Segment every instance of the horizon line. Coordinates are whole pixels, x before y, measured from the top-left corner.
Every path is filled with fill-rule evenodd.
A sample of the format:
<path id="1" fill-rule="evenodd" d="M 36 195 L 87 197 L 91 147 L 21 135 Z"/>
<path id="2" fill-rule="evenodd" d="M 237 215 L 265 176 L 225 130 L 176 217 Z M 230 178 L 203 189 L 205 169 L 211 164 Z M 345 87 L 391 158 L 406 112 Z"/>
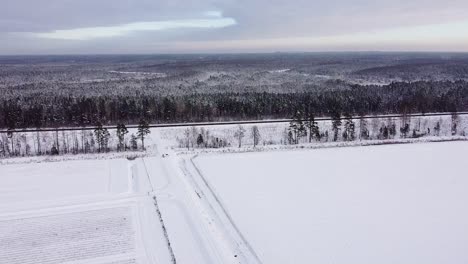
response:
<path id="1" fill-rule="evenodd" d="M 341 51 L 267 51 L 263 52 L 259 51 L 245 52 L 183 52 L 139 53 L 51 53 L 23 54 L 19 53 L 13 54 L 0 54 L 1 57 L 39 56 L 152 56 L 175 55 L 238 55 L 283 54 L 352 54 L 370 54 L 374 53 L 379 54 L 426 54 L 467 54 L 468 56 L 468 51 L 423 51 L 425 50 L 418 51 L 414 51 L 404 50 L 400 51 L 382 50 L 374 51 L 370 50 L 366 51 L 346 50 Z"/>

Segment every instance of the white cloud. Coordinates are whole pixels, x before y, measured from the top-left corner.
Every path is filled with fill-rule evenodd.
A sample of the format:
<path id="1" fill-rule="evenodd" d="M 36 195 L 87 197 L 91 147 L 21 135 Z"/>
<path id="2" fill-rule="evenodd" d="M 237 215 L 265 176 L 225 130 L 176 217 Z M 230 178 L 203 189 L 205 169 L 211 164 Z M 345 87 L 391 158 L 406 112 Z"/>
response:
<path id="1" fill-rule="evenodd" d="M 28 35 L 41 38 L 69 40 L 89 40 L 99 38 L 105 38 L 123 36 L 133 32 L 142 31 L 158 31 L 197 28 L 203 29 L 204 28 L 223 28 L 235 25 L 237 22 L 232 18 L 223 18 L 221 13 L 216 11 L 212 11 L 209 13 L 204 14 L 211 17 L 204 19 L 170 20 L 166 21 L 140 22 L 125 24 L 117 26 L 96 27 L 82 28 L 63 30 L 56 30 L 51 32 L 31 33 L 27 33 Z"/>

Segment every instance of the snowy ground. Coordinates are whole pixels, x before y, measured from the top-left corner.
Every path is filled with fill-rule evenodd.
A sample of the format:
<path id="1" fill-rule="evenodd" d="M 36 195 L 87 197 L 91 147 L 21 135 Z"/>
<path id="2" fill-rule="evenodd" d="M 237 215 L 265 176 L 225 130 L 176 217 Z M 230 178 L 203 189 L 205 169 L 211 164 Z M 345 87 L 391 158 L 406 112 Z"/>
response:
<path id="1" fill-rule="evenodd" d="M 239 263 L 236 250 L 228 238 L 223 237 L 223 228 L 217 224 L 201 202 L 178 166 L 178 157 L 162 143 L 158 141 L 150 152 L 152 156 L 138 158 L 132 161 L 125 159 L 108 159 L 80 160 L 81 155 L 73 156 L 76 160 L 59 159 L 43 160 L 39 163 L 23 158 L 10 159 L 8 163 L 0 165 L 0 264 L 49 263 L 86 263 L 90 264 L 131 263 L 162 263 L 166 264 L 183 263 L 196 264 Z M 162 159 L 162 153 L 171 155 Z M 154 135 L 155 140 L 159 140 L 158 134 Z"/>
<path id="2" fill-rule="evenodd" d="M 114 159 L 110 160 L 84 160 L 22 164 L 0 165 L 0 263 L 10 264 L 41 263 L 126 263 L 171 263 L 163 233 L 156 214 L 152 197 L 148 195 L 136 184 L 138 178 L 146 178 L 146 174 L 139 175 L 126 159 Z"/>
<path id="3" fill-rule="evenodd" d="M 0 198 L 2 205 L 14 203 L 18 201 L 22 203 L 28 203 L 49 200 L 63 199 L 84 196 L 112 194 L 117 194 L 127 192 L 128 188 L 127 165 L 127 160 L 116 159 L 99 161 L 91 160 L 82 160 L 62 162 L 46 163 L 36 163 L 24 164 L 16 166 L 12 165 L 7 165 L 0 168 L 1 173 Z"/>
<path id="4" fill-rule="evenodd" d="M 466 263 L 468 259 L 468 214 L 464 213 L 468 180 L 464 176 L 463 154 L 468 150 L 467 141 L 439 143 L 336 148 L 346 143 L 328 143 L 296 145 L 315 149 L 278 151 L 273 147 L 254 148 L 269 151 L 231 154 L 222 154 L 217 151 L 201 154 L 193 160 L 194 151 L 181 153 L 175 140 L 186 128 L 176 130 L 154 128 L 148 142 L 148 153 L 138 153 L 136 160 L 127 160 L 124 153 L 7 159 L 0 163 L 0 264 L 47 263 L 112 264 L 121 263 L 201 263 L 393 263 Z M 263 126 L 263 133 L 278 141 L 277 132 L 284 129 L 283 124 L 269 129 Z M 222 126 L 211 131 L 229 134 L 233 127 Z M 437 137 L 432 140 L 466 140 L 466 137 Z"/>
<path id="5" fill-rule="evenodd" d="M 465 159 L 468 148 L 468 142 L 418 144 L 273 152 L 211 155 L 201 155 L 194 160 L 202 174 L 239 231 L 263 263 L 423 263 L 468 263 L 468 214 L 466 210 L 468 182 Z"/>
<path id="6" fill-rule="evenodd" d="M 239 128 L 239 125 L 220 125 L 217 126 L 177 127 L 159 129 L 162 139 L 172 146 L 181 150 L 187 150 L 187 142 L 190 149 L 197 148 L 197 136 L 202 133 L 205 143 L 211 144 L 213 140 L 218 139 L 227 143 L 227 147 L 238 148 L 238 140 L 235 135 Z M 242 126 L 245 130 L 245 135 L 241 142 L 243 147 L 253 147 L 252 127 L 256 126 L 259 130 L 260 138 L 259 147 L 279 146 L 287 144 L 289 123 L 273 123 L 271 124 L 247 124 Z M 428 133 L 422 137 L 452 137 L 452 116 L 427 116 L 425 117 L 412 117 L 405 121 L 409 125 L 410 129 L 409 138 L 414 130 L 421 134 Z M 365 119 L 366 124 L 366 128 L 369 132 L 369 140 L 377 140 L 380 133 L 380 128 L 385 126 L 389 127 L 395 124 L 396 132 L 395 137 L 390 139 L 402 139 L 400 128 L 404 124 L 401 118 L 378 118 L 374 119 Z M 329 132 L 329 139 L 324 138 L 319 142 L 313 142 L 318 144 L 329 143 L 333 143 L 332 137 L 333 133 L 332 129 L 332 125 L 330 121 L 317 121 L 321 133 Z M 464 136 L 468 135 L 468 115 L 464 114 L 458 116 L 456 136 Z M 359 134 L 361 122 L 356 119 L 354 120 L 356 135 L 356 140 L 360 140 Z M 299 143 L 304 144 L 308 143 L 308 137 L 303 137 Z M 434 128 L 439 123 L 440 127 L 440 132 L 436 135 Z M 341 134 L 343 131 L 343 126 L 339 132 L 338 142 L 342 142 Z"/>

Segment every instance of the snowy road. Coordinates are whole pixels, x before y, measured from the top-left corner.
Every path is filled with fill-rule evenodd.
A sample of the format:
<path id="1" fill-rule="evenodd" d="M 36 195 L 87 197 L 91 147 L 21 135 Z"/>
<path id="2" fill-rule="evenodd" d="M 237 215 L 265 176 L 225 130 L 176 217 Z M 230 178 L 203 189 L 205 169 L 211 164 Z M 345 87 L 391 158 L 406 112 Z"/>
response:
<path id="1" fill-rule="evenodd" d="M 209 199 L 199 187 L 184 159 L 178 157 L 160 140 L 155 145 L 160 149 L 154 151 L 159 154 L 155 157 L 144 158 L 141 163 L 137 162 L 139 171 L 144 170 L 148 175 L 148 180 L 152 188 L 151 192 L 156 196 L 172 247 L 178 263 L 258 263 L 249 252 L 245 251 L 242 244 L 235 240 L 236 234 L 229 228 L 229 224 L 222 219 L 223 215 L 215 210 L 216 202 Z M 162 159 L 162 153 L 170 155 Z"/>

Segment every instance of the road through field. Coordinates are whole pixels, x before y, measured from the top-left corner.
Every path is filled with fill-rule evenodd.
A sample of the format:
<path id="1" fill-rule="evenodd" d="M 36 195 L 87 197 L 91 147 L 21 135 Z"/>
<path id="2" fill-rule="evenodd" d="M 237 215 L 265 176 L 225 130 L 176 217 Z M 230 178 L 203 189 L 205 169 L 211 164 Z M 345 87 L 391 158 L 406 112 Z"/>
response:
<path id="1" fill-rule="evenodd" d="M 205 206 L 195 192 L 191 185 L 186 180 L 185 176 L 179 166 L 179 158 L 161 141 L 159 136 L 155 135 L 156 141 L 154 145 L 156 156 L 153 157 L 143 158 L 141 164 L 144 168 L 138 169 L 139 173 L 144 169 L 148 176 L 148 180 L 151 186 L 151 193 L 156 197 L 165 227 L 167 228 L 168 238 L 171 248 L 175 255 L 177 263 L 211 263 L 215 264 L 220 263 L 239 263 L 239 258 L 232 248 L 229 248 L 224 241 L 225 238 L 219 235 L 219 228 L 214 221 L 213 217 L 205 208 Z"/>

